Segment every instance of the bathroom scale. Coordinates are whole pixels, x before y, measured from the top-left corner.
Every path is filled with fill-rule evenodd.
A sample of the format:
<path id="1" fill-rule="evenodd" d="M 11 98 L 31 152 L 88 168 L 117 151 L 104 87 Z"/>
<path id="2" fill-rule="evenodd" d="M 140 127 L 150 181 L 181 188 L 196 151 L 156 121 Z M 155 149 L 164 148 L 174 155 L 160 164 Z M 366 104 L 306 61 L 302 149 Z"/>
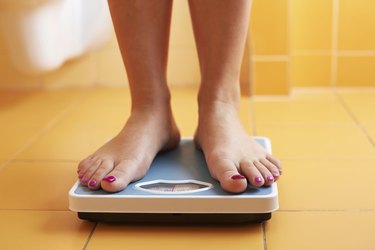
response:
<path id="1" fill-rule="evenodd" d="M 91 221 L 97 221 L 111 223 L 143 223 L 234 223 L 261 222 L 271 218 L 271 213 L 278 209 L 278 192 L 276 182 L 267 187 L 255 187 L 249 184 L 245 192 L 238 194 L 229 193 L 220 188 L 220 183 L 211 177 L 204 158 L 203 152 L 196 148 L 192 139 L 181 139 L 180 145 L 174 150 L 160 153 L 156 156 L 148 172 L 144 178 L 128 185 L 125 190 L 115 193 L 109 193 L 102 190 L 92 190 L 82 185 L 77 181 L 69 192 L 69 209 L 77 213 L 80 219 Z M 271 146 L 270 140 L 264 137 L 254 137 L 270 154 Z"/>

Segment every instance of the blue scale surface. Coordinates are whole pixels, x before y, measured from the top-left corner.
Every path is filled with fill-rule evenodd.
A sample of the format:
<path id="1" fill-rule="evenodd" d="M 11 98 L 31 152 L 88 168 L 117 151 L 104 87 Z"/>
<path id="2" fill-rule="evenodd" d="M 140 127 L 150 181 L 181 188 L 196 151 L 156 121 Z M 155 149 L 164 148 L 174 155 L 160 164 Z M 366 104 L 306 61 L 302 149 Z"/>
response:
<path id="1" fill-rule="evenodd" d="M 219 183 L 210 176 L 202 151 L 198 150 L 191 139 L 184 139 L 181 142 L 179 147 L 174 150 L 167 152 L 158 154 L 154 160 L 146 176 L 142 179 L 129 185 L 125 190 L 117 193 L 108 193 L 102 190 L 93 191 L 84 186 L 80 185 L 75 189 L 74 193 L 78 195 L 107 196 L 125 196 L 129 197 L 134 196 L 173 196 L 177 195 L 192 196 L 238 196 L 261 195 L 268 195 L 272 193 L 272 187 L 260 187 L 260 188 L 249 185 L 246 191 L 240 194 L 234 194 L 223 191 Z M 214 187 L 207 190 L 183 194 L 179 193 L 173 194 L 154 194 L 147 191 L 140 190 L 135 187 L 138 183 L 142 183 L 150 181 L 160 180 L 158 179 L 167 180 L 189 180 L 187 179 L 211 183 Z M 258 142 L 265 147 L 265 141 L 260 138 L 256 138 Z"/>

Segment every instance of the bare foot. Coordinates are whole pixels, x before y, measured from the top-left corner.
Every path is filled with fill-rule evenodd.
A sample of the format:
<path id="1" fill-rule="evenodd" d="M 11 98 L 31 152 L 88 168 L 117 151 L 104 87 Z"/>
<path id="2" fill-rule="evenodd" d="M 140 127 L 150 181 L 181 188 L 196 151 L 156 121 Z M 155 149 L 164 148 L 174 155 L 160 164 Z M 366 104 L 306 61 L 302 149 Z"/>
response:
<path id="1" fill-rule="evenodd" d="M 195 142 L 197 146 L 203 150 L 209 170 L 213 178 L 217 179 L 225 191 L 237 193 L 242 192 L 247 188 L 247 181 L 256 186 L 270 185 L 280 177 L 282 169 L 278 160 L 266 152 L 264 148 L 253 139 L 247 135 L 241 124 L 237 110 L 236 105 L 228 102 L 215 101 L 213 102 L 208 102 L 200 106 L 199 115 L 199 122 L 195 137 Z"/>
<path id="2" fill-rule="evenodd" d="M 116 192 L 125 189 L 129 183 L 141 179 L 146 173 L 153 159 L 159 151 L 171 149 L 179 145 L 180 135 L 173 118 L 170 109 L 163 109 L 159 107 L 162 105 L 154 105 L 154 106 L 134 111 L 123 128 L 120 133 L 90 156 L 80 162 L 77 171 L 82 184 L 94 190 L 101 188 L 109 192 Z"/>

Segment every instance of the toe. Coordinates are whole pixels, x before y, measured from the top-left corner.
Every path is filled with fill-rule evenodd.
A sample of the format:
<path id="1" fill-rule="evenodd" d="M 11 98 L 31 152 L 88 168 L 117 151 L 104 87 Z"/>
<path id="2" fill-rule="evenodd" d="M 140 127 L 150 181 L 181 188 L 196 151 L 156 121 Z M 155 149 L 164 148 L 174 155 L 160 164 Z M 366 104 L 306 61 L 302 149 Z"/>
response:
<path id="1" fill-rule="evenodd" d="M 77 172 L 79 179 L 82 179 L 84 175 L 91 166 L 96 162 L 97 158 L 92 155 L 82 160 L 78 165 Z"/>
<path id="2" fill-rule="evenodd" d="M 101 181 L 109 172 L 113 170 L 114 166 L 114 165 L 113 161 L 109 160 L 103 160 L 99 166 L 96 171 L 92 176 L 89 182 L 88 183 L 88 187 L 91 189 L 96 190 L 100 188 L 101 186 Z"/>
<path id="3" fill-rule="evenodd" d="M 264 180 L 264 185 L 267 186 L 271 185 L 274 181 L 275 180 L 272 174 L 267 168 L 267 167 L 262 164 L 262 163 L 258 161 L 254 161 L 253 163 L 254 165 L 262 175 L 262 176 Z"/>
<path id="4" fill-rule="evenodd" d="M 261 159 L 258 161 L 262 164 L 267 168 L 274 178 L 275 182 L 276 181 L 279 179 L 280 173 L 278 168 L 272 163 L 266 159 Z"/>
<path id="5" fill-rule="evenodd" d="M 130 182 L 137 180 L 143 177 L 145 173 L 141 171 L 137 171 L 138 167 L 137 163 L 135 161 L 125 160 L 114 166 L 113 170 L 110 172 L 102 179 L 101 184 L 102 189 L 108 192 L 118 192 L 126 188 Z"/>
<path id="6" fill-rule="evenodd" d="M 265 182 L 263 176 L 256 166 L 251 162 L 249 161 L 244 161 L 240 163 L 240 169 L 242 173 L 246 176 L 248 180 L 253 186 L 257 186 L 258 187 L 263 186 Z"/>
<path id="7" fill-rule="evenodd" d="M 273 156 L 271 155 L 267 155 L 266 159 L 270 162 L 275 166 L 277 167 L 280 174 L 281 175 L 283 170 L 282 166 L 279 160 Z"/>
<path id="8" fill-rule="evenodd" d="M 214 165 L 211 171 L 211 172 L 215 178 L 219 181 L 221 186 L 225 191 L 235 193 L 239 193 L 245 191 L 247 187 L 247 182 L 246 177 L 240 174 L 236 166 L 232 161 L 228 160 L 220 160 L 222 161 L 217 161 L 218 163 Z"/>
<path id="9" fill-rule="evenodd" d="M 82 184 L 86 186 L 87 184 L 88 186 L 89 181 L 92 177 L 100 165 L 102 161 L 102 160 L 98 158 L 93 162 L 92 162 L 88 169 L 82 175 L 80 172 L 79 176 L 82 176 L 81 181 Z"/>

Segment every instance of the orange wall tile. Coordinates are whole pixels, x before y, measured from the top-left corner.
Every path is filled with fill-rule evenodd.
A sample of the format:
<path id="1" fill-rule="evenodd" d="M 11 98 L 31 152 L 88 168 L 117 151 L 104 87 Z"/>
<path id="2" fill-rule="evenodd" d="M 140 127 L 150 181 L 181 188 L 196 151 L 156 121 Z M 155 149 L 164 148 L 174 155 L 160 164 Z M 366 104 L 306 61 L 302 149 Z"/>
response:
<path id="1" fill-rule="evenodd" d="M 375 57 L 338 57 L 338 63 L 337 86 L 375 86 L 375 73 L 374 69 L 375 61 Z"/>
<path id="2" fill-rule="evenodd" d="M 288 63 L 281 61 L 271 62 L 270 60 L 265 62 L 255 62 L 254 70 L 255 72 L 255 81 L 256 83 L 254 87 L 254 93 L 260 95 L 285 95 L 289 93 L 288 68 Z"/>
<path id="3" fill-rule="evenodd" d="M 339 44 L 339 49 L 346 50 L 375 50 L 375 30 L 374 26 L 375 20 L 375 1 L 371 0 L 362 0 L 358 1 L 352 0 L 340 0 L 339 9 Z"/>
<path id="4" fill-rule="evenodd" d="M 284 54 L 288 53 L 288 41 L 287 32 L 288 28 L 287 21 L 287 0 L 254 0 L 253 3 L 251 17 L 251 22 L 250 26 L 252 42 L 254 46 L 254 50 L 252 52 L 257 55 L 265 55 Z"/>
<path id="5" fill-rule="evenodd" d="M 300 87 L 304 86 L 313 87 L 330 86 L 331 76 L 331 56 L 293 56 L 291 60 L 291 82 L 292 86 L 296 86 Z"/>
<path id="6" fill-rule="evenodd" d="M 332 1 L 322 0 L 290 0 L 291 6 L 290 23 L 291 27 L 291 46 L 293 50 L 329 50 L 331 47 L 332 19 Z"/>

